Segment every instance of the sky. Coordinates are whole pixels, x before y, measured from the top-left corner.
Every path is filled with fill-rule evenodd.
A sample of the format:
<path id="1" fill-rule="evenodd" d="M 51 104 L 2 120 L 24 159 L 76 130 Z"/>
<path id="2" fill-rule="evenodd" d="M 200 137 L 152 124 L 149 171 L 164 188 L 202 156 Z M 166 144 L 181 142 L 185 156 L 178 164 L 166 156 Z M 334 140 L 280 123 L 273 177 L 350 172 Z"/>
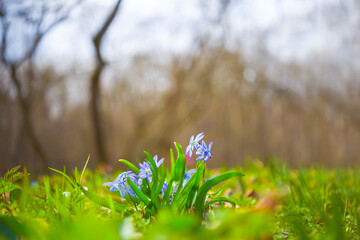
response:
<path id="1" fill-rule="evenodd" d="M 218 2 L 213 0 L 204 1 L 184 0 L 123 0 L 119 14 L 107 34 L 103 49 L 106 57 L 113 61 L 136 54 L 157 53 L 180 53 L 191 49 L 195 34 L 206 29 L 215 32 L 219 30 L 212 26 L 204 18 L 213 16 Z M 240 42 L 250 48 L 257 34 L 269 33 L 265 43 L 270 52 L 284 60 L 305 59 L 312 51 L 323 51 L 324 46 L 336 48 L 337 41 L 327 42 L 330 32 L 321 24 L 321 15 L 311 22 L 305 20 L 308 14 L 324 1 L 318 0 L 254 0 L 250 1 L 240 1 L 230 5 L 226 19 L 226 28 L 232 41 L 232 46 L 237 46 Z M 108 11 L 113 7 L 115 0 L 88 0 L 73 12 L 68 20 L 48 34 L 42 43 L 37 56 L 40 62 L 58 61 L 65 58 L 67 63 L 73 60 L 82 62 L 92 58 L 93 52 L 91 41 L 91 37 L 99 27 Z M 327 4 L 338 1 L 332 0 L 327 0 Z"/>
<path id="2" fill-rule="evenodd" d="M 155 50 L 163 52 L 183 52 L 191 43 L 192 30 L 191 26 L 200 20 L 201 16 L 193 1 L 189 0 L 177 1 L 155 0 L 151 1 L 137 0 L 123 0 L 120 11 L 110 28 L 105 37 L 104 50 L 105 55 L 115 59 L 119 56 L 126 56 L 141 53 L 147 53 Z M 75 60 L 81 61 L 92 57 L 93 51 L 91 43 L 91 38 L 97 30 L 108 12 L 116 2 L 112 0 L 95 1 L 93 0 L 88 0 L 80 8 L 76 9 L 68 20 L 46 37 L 39 50 L 38 57 L 46 61 L 61 58 L 72 58 Z M 50 53 L 47 49 L 52 49 Z"/>

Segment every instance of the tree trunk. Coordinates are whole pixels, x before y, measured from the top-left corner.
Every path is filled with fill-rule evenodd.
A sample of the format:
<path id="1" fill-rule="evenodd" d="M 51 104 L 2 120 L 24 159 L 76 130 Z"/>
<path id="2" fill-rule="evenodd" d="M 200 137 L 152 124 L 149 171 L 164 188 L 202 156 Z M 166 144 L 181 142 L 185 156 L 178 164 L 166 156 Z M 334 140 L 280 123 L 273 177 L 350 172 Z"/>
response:
<path id="1" fill-rule="evenodd" d="M 31 147 L 40 161 L 42 170 L 46 169 L 48 165 L 48 160 L 44 151 L 35 133 L 34 128 L 30 114 L 30 109 L 29 104 L 26 98 L 23 96 L 20 82 L 17 76 L 17 67 L 14 63 L 10 67 L 10 72 L 11 78 L 17 90 L 17 98 L 19 105 L 21 115 L 22 119 L 23 128 L 24 128 L 25 135 Z"/>
<path id="2" fill-rule="evenodd" d="M 91 78 L 91 94 L 90 105 L 93 127 L 94 130 L 95 144 L 100 163 L 107 163 L 109 162 L 106 149 L 106 142 L 104 137 L 103 134 L 101 122 L 101 115 L 99 111 L 100 109 L 100 76 L 102 67 L 98 68 L 96 68 Z"/>
<path id="3" fill-rule="evenodd" d="M 118 0 L 114 7 L 101 27 L 93 39 L 93 45 L 95 49 L 96 53 L 96 66 L 91 77 L 91 82 L 90 91 L 91 95 L 90 100 L 90 105 L 92 120 L 93 127 L 94 131 L 95 143 L 96 150 L 99 158 L 99 162 L 105 164 L 109 163 L 106 148 L 106 138 L 104 138 L 102 128 L 102 124 L 100 111 L 101 107 L 100 96 L 101 90 L 100 86 L 101 80 L 101 74 L 105 66 L 105 63 L 101 54 L 101 42 L 105 33 L 114 19 L 119 8 L 121 1 L 122 0 Z"/>

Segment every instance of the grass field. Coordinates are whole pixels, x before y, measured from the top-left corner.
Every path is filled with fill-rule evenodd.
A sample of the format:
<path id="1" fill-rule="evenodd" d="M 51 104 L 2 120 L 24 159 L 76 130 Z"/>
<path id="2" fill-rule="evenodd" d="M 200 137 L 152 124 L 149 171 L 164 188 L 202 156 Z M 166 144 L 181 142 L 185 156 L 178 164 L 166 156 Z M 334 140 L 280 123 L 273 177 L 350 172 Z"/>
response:
<path id="1" fill-rule="evenodd" d="M 164 167 L 159 167 L 158 176 L 152 175 L 151 184 L 142 182 L 141 192 L 126 192 L 122 198 L 119 191 L 110 192 L 108 187 L 102 185 L 116 178 L 123 170 L 109 175 L 99 170 L 67 171 L 68 175 L 60 172 L 34 179 L 25 168 L 11 170 L 1 178 L 0 199 L 0 239 L 359 239 L 360 191 L 358 187 L 360 183 L 360 170 L 345 168 L 339 169 L 311 168 L 291 169 L 278 162 L 270 160 L 265 164 L 259 160 L 253 159 L 243 168 L 230 169 L 222 168 L 215 170 L 206 169 L 206 164 L 197 164 L 197 170 L 188 181 L 186 185 L 181 182 L 176 191 L 160 190 L 165 180 L 176 181 L 176 174 L 187 170 L 176 171 L 181 165 L 177 162 L 186 161 L 178 158 L 176 162 L 173 158 L 171 171 Z M 119 169 L 128 169 L 126 165 L 119 163 Z M 128 177 L 128 185 L 134 187 L 134 182 Z"/>

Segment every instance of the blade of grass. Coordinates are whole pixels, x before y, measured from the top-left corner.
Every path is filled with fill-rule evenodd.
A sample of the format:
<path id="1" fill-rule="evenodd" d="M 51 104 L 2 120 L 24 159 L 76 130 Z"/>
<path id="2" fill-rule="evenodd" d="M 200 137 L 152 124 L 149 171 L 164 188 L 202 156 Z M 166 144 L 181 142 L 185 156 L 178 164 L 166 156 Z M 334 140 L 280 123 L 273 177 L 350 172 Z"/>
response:
<path id="1" fill-rule="evenodd" d="M 130 178 L 127 178 L 127 182 L 130 186 L 131 188 L 134 192 L 139 198 L 142 201 L 148 206 L 150 204 L 151 200 L 142 192 Z"/>
<path id="2" fill-rule="evenodd" d="M 214 198 L 210 200 L 204 205 L 203 210 L 204 210 L 212 204 L 216 202 L 226 202 L 231 203 L 233 207 L 236 207 L 236 203 L 232 200 L 230 198 L 224 197 L 216 197 L 218 198 Z"/>
<path id="3" fill-rule="evenodd" d="M 174 154 L 172 148 L 170 149 L 170 153 L 171 169 L 171 179 L 174 179 L 175 175 L 175 161 Z"/>
<path id="4" fill-rule="evenodd" d="M 187 205 L 187 208 L 190 208 L 194 201 L 194 198 L 197 191 L 198 191 L 201 178 L 202 174 L 203 170 L 204 172 L 205 164 L 201 164 L 199 168 L 197 169 L 196 174 L 196 178 L 194 184 L 191 189 L 189 195 L 186 205 Z"/>
<path id="5" fill-rule="evenodd" d="M 65 178 L 63 175 L 62 180 L 62 182 L 61 187 L 63 193 L 65 190 Z M 63 172 L 66 173 L 66 167 L 64 164 L 64 167 Z"/>
<path id="6" fill-rule="evenodd" d="M 139 174 L 140 172 L 140 170 L 134 165 L 128 161 L 124 159 L 121 159 L 117 161 L 119 161 L 119 162 L 124 164 L 131 168 L 135 173 L 135 174 Z"/>
<path id="7" fill-rule="evenodd" d="M 77 186 L 70 177 L 66 174 L 56 169 L 50 168 L 49 166 L 49 169 L 58 173 L 62 175 L 67 179 L 68 179 L 71 184 L 72 184 L 75 189 Z"/>
<path id="8" fill-rule="evenodd" d="M 148 160 L 149 166 L 152 172 L 152 180 L 151 191 L 155 191 L 157 187 L 158 181 L 158 173 L 156 164 L 152 157 L 148 152 L 144 151 L 145 155 L 146 155 Z"/>
<path id="9" fill-rule="evenodd" d="M 82 181 L 84 173 L 88 164 L 90 158 L 90 154 L 89 154 L 83 169 L 81 173 L 80 180 L 80 185 L 82 185 Z"/>
<path id="10" fill-rule="evenodd" d="M 155 191 L 151 193 L 151 200 L 157 208 L 159 205 L 158 203 L 159 195 L 163 187 L 165 181 L 166 173 L 165 168 L 162 164 L 161 168 L 162 170 L 162 176 L 160 182 L 160 183 Z"/>
<path id="11" fill-rule="evenodd" d="M 239 172 L 229 172 L 222 174 L 215 177 L 209 180 L 202 185 L 199 190 L 198 193 L 195 203 L 194 210 L 199 214 L 203 213 L 202 212 L 206 197 L 208 191 L 214 186 L 218 184 L 223 181 L 227 180 L 230 178 L 235 177 L 239 177 L 244 176 L 244 174 Z"/>
<path id="12" fill-rule="evenodd" d="M 29 180 L 28 171 L 26 165 L 24 165 L 23 168 L 24 173 L 23 182 L 23 186 L 22 193 L 20 199 L 20 207 L 19 205 L 20 210 L 24 210 L 29 196 L 30 181 Z"/>
<path id="13" fill-rule="evenodd" d="M 170 203 L 170 197 L 171 195 L 169 194 L 172 194 L 173 186 L 172 188 L 173 183 L 173 179 L 170 179 L 169 184 L 168 182 L 167 190 L 165 192 L 162 203 L 163 203 L 163 205 L 171 204 Z"/>
<path id="14" fill-rule="evenodd" d="M 79 182 L 78 172 L 77 167 L 75 167 L 74 176 L 75 174 L 75 182 L 78 183 L 80 186 L 81 184 L 79 184 Z"/>
<path id="15" fill-rule="evenodd" d="M 97 204 L 111 209 L 112 208 L 121 213 L 125 211 L 127 209 L 126 205 L 125 205 L 112 201 L 112 204 L 110 204 L 108 200 L 103 199 L 92 192 L 88 190 L 86 190 L 82 187 L 80 187 L 80 188 L 82 192 L 88 199 Z M 111 206 L 112 205 L 114 206 Z"/>
<path id="16" fill-rule="evenodd" d="M 178 157 L 177 155 L 177 160 L 175 165 L 175 169 L 174 181 L 181 181 L 184 179 L 185 171 L 186 159 L 181 146 L 179 143 L 176 142 L 174 143 L 177 151 Z"/>

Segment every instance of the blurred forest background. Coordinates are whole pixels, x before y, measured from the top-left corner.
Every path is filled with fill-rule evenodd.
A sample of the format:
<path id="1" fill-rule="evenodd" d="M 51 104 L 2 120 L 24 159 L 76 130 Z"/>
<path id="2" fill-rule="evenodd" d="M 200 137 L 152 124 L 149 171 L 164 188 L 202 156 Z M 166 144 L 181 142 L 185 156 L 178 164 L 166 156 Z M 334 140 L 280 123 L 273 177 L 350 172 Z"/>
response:
<path id="1" fill-rule="evenodd" d="M 295 166 L 321 164 L 332 166 L 351 165 L 360 160 L 360 0 L 305 1 L 217 0 L 169 1 L 109 0 L 105 1 L 73 0 L 0 0 L 0 168 L 1 172 L 24 162 L 34 172 L 42 172 L 49 166 L 56 168 L 82 166 L 90 153 L 91 157 L 90 165 L 94 167 L 101 163 L 115 166 L 119 157 L 132 161 L 144 157 L 143 150 L 167 158 L 174 141 L 180 142 L 185 148 L 191 135 L 205 131 L 206 142 L 214 141 L 213 151 L 214 157 L 209 163 L 210 167 L 240 165 L 249 157 L 258 157 L 264 160 L 274 156 Z M 166 14 L 158 17 L 150 12 L 157 9 Z M 140 22 L 135 22 L 136 15 Z"/>

